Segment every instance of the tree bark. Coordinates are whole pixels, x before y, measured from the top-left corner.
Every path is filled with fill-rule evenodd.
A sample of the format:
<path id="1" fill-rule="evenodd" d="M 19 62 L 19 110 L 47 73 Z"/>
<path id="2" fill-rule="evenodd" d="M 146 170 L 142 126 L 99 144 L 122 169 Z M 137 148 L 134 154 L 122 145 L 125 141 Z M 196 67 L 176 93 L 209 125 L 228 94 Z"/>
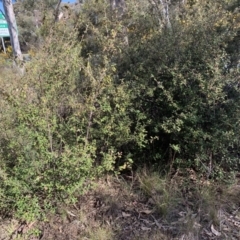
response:
<path id="1" fill-rule="evenodd" d="M 22 53 L 20 47 L 20 45 L 18 37 L 16 21 L 14 12 L 13 7 L 12 0 L 3 0 L 3 7 L 4 7 L 6 22 L 7 20 L 9 30 L 11 43 L 13 51 L 14 57 L 17 59 L 22 61 L 23 59 Z"/>

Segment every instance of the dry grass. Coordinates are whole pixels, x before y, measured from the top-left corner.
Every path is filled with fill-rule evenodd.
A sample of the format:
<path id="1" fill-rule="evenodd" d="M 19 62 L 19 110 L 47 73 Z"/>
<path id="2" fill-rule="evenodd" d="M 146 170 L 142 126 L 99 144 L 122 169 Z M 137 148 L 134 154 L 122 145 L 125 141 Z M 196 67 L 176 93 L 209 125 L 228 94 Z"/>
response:
<path id="1" fill-rule="evenodd" d="M 211 182 L 206 183 L 196 176 L 193 179 L 180 172 L 170 179 L 161 176 L 155 172 L 148 171 L 145 169 L 133 176 L 121 177 L 106 176 L 105 178 L 98 180 L 96 188 L 83 196 L 79 197 L 78 201 L 75 205 L 69 206 L 60 206 L 57 213 L 48 217 L 48 221 L 33 224 L 29 228 L 29 223 L 15 226 L 14 227 L 22 230 L 13 236 L 23 237 L 21 239 L 39 239 L 43 240 L 52 239 L 58 239 L 113 240 L 140 240 L 148 239 L 155 240 L 180 239 L 184 240 L 213 239 L 240 239 L 240 202 L 239 198 L 240 194 L 240 188 L 237 183 L 231 186 L 219 186 Z M 29 234 L 31 229 L 35 229 L 35 233 L 41 233 L 38 237 L 32 238 L 34 234 Z M 8 229 L 13 228 L 10 224 Z"/>
<path id="2" fill-rule="evenodd" d="M 154 205 L 155 209 L 161 216 L 166 217 L 171 209 L 175 207 L 182 200 L 179 197 L 180 193 L 177 188 L 176 185 L 170 183 L 168 179 L 165 177 L 160 177 L 160 175 L 156 172 L 151 172 L 145 169 L 140 172 L 137 175 L 138 184 L 140 188 L 145 196 L 148 197 L 148 202 L 152 203 Z"/>

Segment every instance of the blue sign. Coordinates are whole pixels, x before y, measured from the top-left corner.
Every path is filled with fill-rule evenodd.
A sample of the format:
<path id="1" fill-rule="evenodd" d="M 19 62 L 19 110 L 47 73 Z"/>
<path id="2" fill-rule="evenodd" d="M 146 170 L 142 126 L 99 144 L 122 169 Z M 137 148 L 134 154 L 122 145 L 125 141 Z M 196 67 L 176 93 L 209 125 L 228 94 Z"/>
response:
<path id="1" fill-rule="evenodd" d="M 1 12 L 0 15 L 0 37 L 10 37 L 8 26 L 8 24 L 3 14 Z"/>

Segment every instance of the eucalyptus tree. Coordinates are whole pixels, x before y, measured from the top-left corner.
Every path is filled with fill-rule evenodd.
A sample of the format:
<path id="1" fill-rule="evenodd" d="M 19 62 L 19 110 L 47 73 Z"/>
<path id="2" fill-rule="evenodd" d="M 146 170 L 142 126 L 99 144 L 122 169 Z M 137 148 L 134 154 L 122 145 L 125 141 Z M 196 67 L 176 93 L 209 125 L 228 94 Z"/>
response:
<path id="1" fill-rule="evenodd" d="M 9 31 L 10 35 L 11 43 L 13 51 L 14 56 L 16 59 L 23 60 L 22 52 L 21 52 L 17 29 L 16 20 L 13 8 L 12 0 L 2 0 L 5 13 L 5 17 L 8 24 Z"/>

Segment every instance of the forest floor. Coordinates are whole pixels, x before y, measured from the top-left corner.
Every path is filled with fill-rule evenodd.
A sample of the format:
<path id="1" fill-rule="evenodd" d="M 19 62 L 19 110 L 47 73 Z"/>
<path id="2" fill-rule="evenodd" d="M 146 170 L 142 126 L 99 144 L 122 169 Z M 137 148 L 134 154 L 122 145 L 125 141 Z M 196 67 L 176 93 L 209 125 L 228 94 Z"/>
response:
<path id="1" fill-rule="evenodd" d="M 0 240 L 22 239 L 33 240 L 135 240 L 161 240 L 174 239 L 187 240 L 214 239 L 218 240 L 223 239 L 240 239 L 240 181 L 236 178 L 235 182 L 230 185 L 220 185 L 210 181 L 204 180 L 198 176 L 193 170 L 189 170 L 184 173 L 179 171 L 169 178 L 161 178 L 158 174 L 145 171 L 139 173 L 126 176 L 117 176 L 119 177 L 107 176 L 98 180 L 94 189 L 79 197 L 75 205 L 60 205 L 54 213 L 49 213 L 46 217 L 45 221 L 21 222 L 14 219 L 0 219 Z"/>

